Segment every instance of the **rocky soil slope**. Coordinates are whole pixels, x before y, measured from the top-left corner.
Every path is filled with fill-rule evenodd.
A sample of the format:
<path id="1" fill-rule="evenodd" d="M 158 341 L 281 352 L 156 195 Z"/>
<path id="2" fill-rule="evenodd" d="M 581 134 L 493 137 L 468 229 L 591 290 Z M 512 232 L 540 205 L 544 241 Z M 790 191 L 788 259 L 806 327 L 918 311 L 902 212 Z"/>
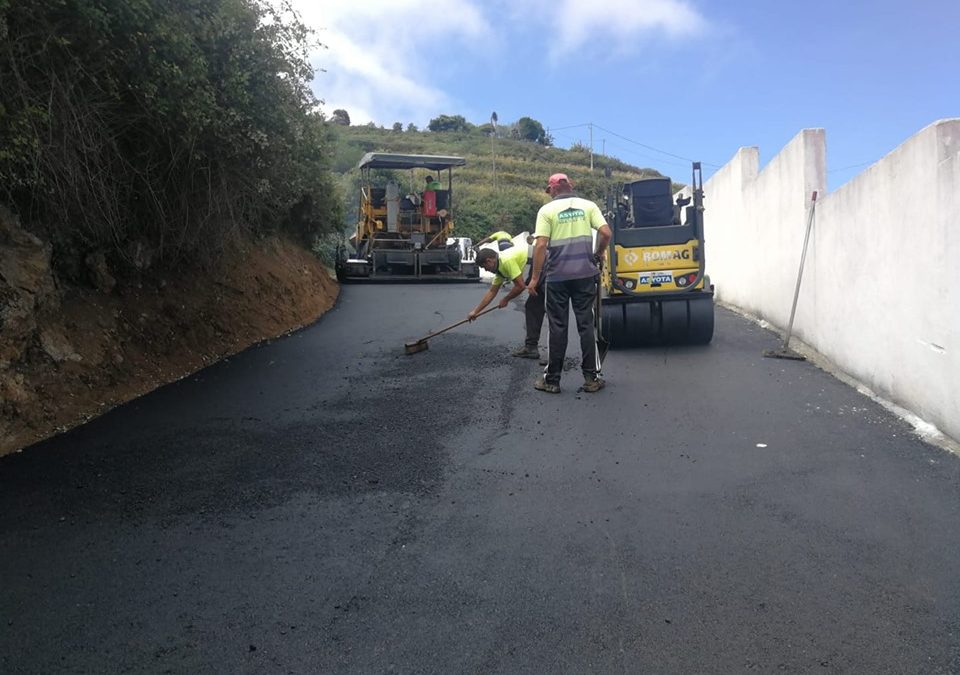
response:
<path id="1" fill-rule="evenodd" d="M 67 285 L 57 278 L 51 267 L 51 247 L 25 230 L 8 213 L 0 212 L 0 455 L 10 453 L 83 422 L 107 410 L 254 344 L 312 322 L 334 304 L 339 288 L 315 256 L 286 241 L 270 240 L 233 251 L 205 268 L 177 274 L 150 273 L 134 279 L 115 279 L 102 253 L 89 255 L 84 263 L 89 285 Z"/>

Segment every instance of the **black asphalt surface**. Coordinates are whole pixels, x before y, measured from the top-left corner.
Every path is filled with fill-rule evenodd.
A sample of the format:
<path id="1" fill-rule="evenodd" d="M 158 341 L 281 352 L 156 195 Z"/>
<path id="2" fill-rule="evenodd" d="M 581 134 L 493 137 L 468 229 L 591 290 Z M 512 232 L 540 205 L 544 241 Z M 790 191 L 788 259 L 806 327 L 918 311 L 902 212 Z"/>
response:
<path id="1" fill-rule="evenodd" d="M 609 386 L 597 394 L 577 393 L 578 370 L 566 372 L 560 396 L 534 391 L 537 362 L 505 356 L 521 339 L 520 309 L 501 310 L 431 341 L 429 351 L 404 357 L 403 343 L 465 316 L 485 286 L 346 286 L 336 307 L 313 326 L 255 348 L 115 410 L 85 426 L 0 461 L 0 673 L 737 673 L 741 672 L 960 673 L 960 458 L 924 443 L 883 408 L 809 363 L 764 359 L 761 351 L 778 346 L 778 337 L 725 310 L 718 310 L 716 337 L 708 347 L 611 352 L 604 367 Z"/>

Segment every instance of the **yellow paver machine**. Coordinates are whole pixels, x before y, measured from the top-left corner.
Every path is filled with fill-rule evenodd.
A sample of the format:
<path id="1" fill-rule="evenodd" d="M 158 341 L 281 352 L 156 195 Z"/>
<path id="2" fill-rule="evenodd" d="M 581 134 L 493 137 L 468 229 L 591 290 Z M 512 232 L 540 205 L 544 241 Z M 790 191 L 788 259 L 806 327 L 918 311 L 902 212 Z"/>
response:
<path id="1" fill-rule="evenodd" d="M 417 281 L 421 280 L 478 281 L 479 271 L 470 240 L 454 236 L 453 167 L 464 166 L 466 162 L 462 157 L 381 153 L 367 153 L 360 159 L 361 184 L 357 230 L 350 238 L 350 245 L 338 248 L 335 266 L 338 279 L 342 281 Z"/>
<path id="2" fill-rule="evenodd" d="M 603 270 L 600 303 L 600 343 L 613 348 L 654 345 L 705 344 L 712 340 L 714 325 L 713 287 L 705 271 L 702 174 L 699 162 L 694 164 L 690 196 L 677 195 L 675 202 L 670 178 L 662 177 L 643 179 L 624 185 L 615 207 L 611 227 L 613 233 Z"/>

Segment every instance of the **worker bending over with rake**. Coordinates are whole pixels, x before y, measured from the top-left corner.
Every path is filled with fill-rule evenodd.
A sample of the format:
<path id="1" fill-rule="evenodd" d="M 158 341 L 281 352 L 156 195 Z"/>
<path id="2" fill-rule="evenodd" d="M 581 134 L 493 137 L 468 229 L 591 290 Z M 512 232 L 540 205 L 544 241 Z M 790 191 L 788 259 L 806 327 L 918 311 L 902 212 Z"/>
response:
<path id="1" fill-rule="evenodd" d="M 480 302 L 468 315 L 469 320 L 474 320 L 480 313 L 496 296 L 504 282 L 512 280 L 513 286 L 506 296 L 498 303 L 499 308 L 506 308 L 511 300 L 521 294 L 527 287 L 522 275 L 527 262 L 527 247 L 513 247 L 499 253 L 490 249 L 484 249 L 479 252 L 476 259 L 479 266 L 488 272 L 494 274 L 490 289 L 485 293 Z M 539 351 L 537 346 L 543 315 L 542 309 L 536 327 L 536 333 L 532 340 L 532 347 L 529 347 L 531 323 L 529 308 L 525 313 L 527 318 L 527 344 L 511 353 L 515 356 L 520 356 L 528 358 L 539 358 Z"/>
<path id="2" fill-rule="evenodd" d="M 551 393 L 558 393 L 568 339 L 568 325 L 569 305 L 573 308 L 583 357 L 581 367 L 584 379 L 583 392 L 597 392 L 606 385 L 600 377 L 600 365 L 596 343 L 594 305 L 597 297 L 599 278 L 599 263 L 612 237 L 612 233 L 599 208 L 594 202 L 578 197 L 573 191 L 573 185 L 565 174 L 558 173 L 550 176 L 546 191 L 553 199 L 539 210 L 536 222 L 533 267 L 528 286 L 530 294 L 546 291 L 545 303 L 549 329 L 548 363 L 543 377 L 534 384 L 535 389 Z M 593 250 L 592 230 L 597 230 L 597 251 Z M 545 289 L 540 289 L 541 279 L 546 279 Z"/>

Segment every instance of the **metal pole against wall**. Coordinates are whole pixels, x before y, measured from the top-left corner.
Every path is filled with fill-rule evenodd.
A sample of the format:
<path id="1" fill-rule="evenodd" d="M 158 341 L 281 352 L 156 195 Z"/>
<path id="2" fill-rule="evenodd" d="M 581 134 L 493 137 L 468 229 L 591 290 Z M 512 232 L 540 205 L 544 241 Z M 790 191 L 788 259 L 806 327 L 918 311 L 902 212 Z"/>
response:
<path id="1" fill-rule="evenodd" d="M 764 357 L 797 360 L 805 360 L 804 356 L 787 347 L 791 338 L 805 261 L 810 235 L 814 221 L 816 203 L 818 192 L 813 190 L 807 221 L 804 240 L 790 316 L 787 329 L 782 347 L 778 349 L 764 351 Z"/>

